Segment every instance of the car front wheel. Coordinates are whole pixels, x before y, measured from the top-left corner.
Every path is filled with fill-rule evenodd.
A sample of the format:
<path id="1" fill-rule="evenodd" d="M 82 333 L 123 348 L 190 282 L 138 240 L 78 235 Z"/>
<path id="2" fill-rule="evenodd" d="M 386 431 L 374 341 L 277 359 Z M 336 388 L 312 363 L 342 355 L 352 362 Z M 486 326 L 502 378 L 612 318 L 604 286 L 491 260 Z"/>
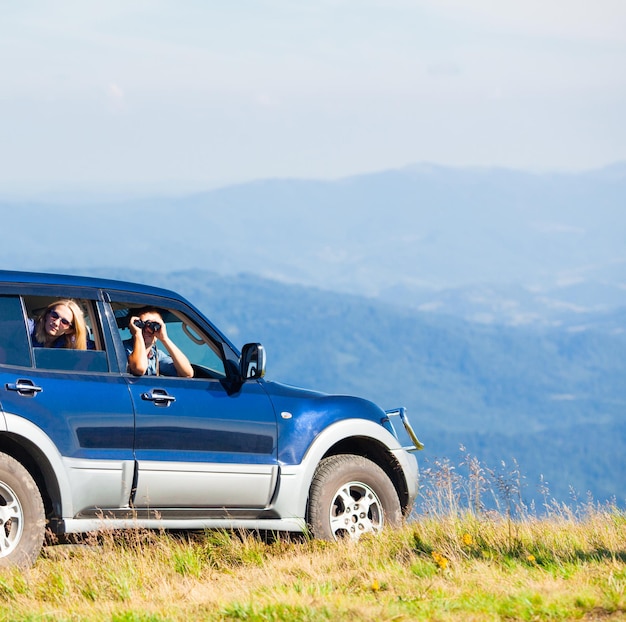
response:
<path id="1" fill-rule="evenodd" d="M 43 544 L 45 525 L 44 507 L 39 489 L 28 471 L 17 461 L 8 455 L 0 452 L 0 568 L 13 565 L 24 568 L 33 564 L 40 552 Z"/>
<path id="2" fill-rule="evenodd" d="M 309 524 L 314 536 L 321 539 L 334 540 L 346 537 L 356 539 L 366 533 L 377 533 L 387 526 L 399 526 L 402 521 L 401 509 L 397 493 L 390 479 L 382 469 L 371 461 L 361 456 L 349 455 L 335 455 L 322 460 L 317 469 L 311 485 L 308 510 Z"/>

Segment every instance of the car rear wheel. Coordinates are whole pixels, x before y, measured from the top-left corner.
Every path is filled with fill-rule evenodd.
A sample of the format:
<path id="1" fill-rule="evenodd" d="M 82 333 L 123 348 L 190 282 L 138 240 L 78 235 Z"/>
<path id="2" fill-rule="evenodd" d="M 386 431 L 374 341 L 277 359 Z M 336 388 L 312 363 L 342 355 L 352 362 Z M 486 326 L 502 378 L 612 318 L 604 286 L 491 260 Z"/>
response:
<path id="1" fill-rule="evenodd" d="M 30 474 L 20 463 L 8 455 L 0 453 L 0 567 L 15 566 L 26 568 L 34 563 L 42 548 L 45 528 L 45 513 L 40 491 Z"/>
<path id="2" fill-rule="evenodd" d="M 311 485 L 308 510 L 309 524 L 314 536 L 321 539 L 334 540 L 346 537 L 356 539 L 366 533 L 377 533 L 387 526 L 399 526 L 402 521 L 401 509 L 397 493 L 390 479 L 382 469 L 371 461 L 361 456 L 349 455 L 337 455 L 322 460 L 317 469 Z"/>

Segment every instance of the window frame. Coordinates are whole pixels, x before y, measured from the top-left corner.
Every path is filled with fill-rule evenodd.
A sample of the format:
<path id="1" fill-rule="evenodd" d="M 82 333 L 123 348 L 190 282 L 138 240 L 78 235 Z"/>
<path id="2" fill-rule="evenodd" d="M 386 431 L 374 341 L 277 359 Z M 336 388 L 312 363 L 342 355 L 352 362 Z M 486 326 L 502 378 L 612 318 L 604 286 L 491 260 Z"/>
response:
<path id="1" fill-rule="evenodd" d="M 17 304 L 15 311 L 19 310 L 18 316 L 15 319 L 16 321 L 21 320 L 22 343 L 21 346 L 26 348 L 22 355 L 27 354 L 23 361 L 29 363 L 24 365 L 12 362 L 0 362 L 0 367 L 23 369 L 30 369 L 34 368 L 34 359 L 33 350 L 28 332 L 23 297 L 17 292 L 3 292 L 0 295 L 0 299 L 13 299 Z"/>
<path id="2" fill-rule="evenodd" d="M 29 347 L 30 363 L 29 367 L 10 365 L 5 366 L 17 368 L 35 370 L 40 373 L 109 374 L 119 372 L 119 366 L 116 359 L 113 355 L 115 351 L 112 341 L 108 338 L 101 306 L 102 292 L 98 288 L 81 286 L 50 284 L 25 284 L 10 283 L 2 285 L 1 296 L 14 296 L 18 298 L 21 306 L 24 335 Z M 28 299 L 39 298 L 50 301 L 67 298 L 76 300 L 86 305 L 89 316 L 89 320 L 97 349 L 87 352 L 102 352 L 106 363 L 106 369 L 87 369 L 46 366 L 37 366 L 36 347 L 32 345 L 28 329 L 29 313 L 35 309 L 32 304 L 27 304 Z M 88 363 L 88 358 L 95 358 L 92 354 L 85 356 L 85 363 Z"/>

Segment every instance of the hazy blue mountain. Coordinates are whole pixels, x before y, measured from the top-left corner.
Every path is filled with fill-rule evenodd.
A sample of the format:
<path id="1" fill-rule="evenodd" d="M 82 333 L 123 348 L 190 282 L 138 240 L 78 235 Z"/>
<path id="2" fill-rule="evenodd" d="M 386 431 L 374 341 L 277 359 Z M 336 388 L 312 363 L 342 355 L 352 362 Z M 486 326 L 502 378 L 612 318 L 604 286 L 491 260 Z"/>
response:
<path id="1" fill-rule="evenodd" d="M 224 274 L 248 272 L 277 280 L 384 299 L 426 310 L 434 310 L 484 322 L 528 323 L 560 321 L 561 314 L 608 310 L 626 304 L 626 163 L 600 170 L 573 174 L 536 174 L 498 169 L 456 169 L 425 165 L 331 181 L 269 180 L 226 187 L 184 197 L 156 197 L 123 201 L 90 201 L 87 208 L 74 202 L 45 204 L 0 202 L 4 232 L 0 266 L 33 268 L 106 266 L 172 270 L 202 268 Z"/>

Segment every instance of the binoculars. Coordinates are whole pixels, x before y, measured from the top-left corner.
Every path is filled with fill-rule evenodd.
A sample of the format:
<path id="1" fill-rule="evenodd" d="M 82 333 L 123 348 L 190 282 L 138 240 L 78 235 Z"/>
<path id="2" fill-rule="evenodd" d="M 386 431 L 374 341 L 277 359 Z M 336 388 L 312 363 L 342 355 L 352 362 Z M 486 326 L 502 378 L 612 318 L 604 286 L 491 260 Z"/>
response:
<path id="1" fill-rule="evenodd" d="M 143 329 L 144 327 L 149 329 L 152 332 L 158 332 L 161 328 L 161 323 L 155 321 L 149 320 L 144 322 L 144 321 L 138 319 L 133 322 L 139 328 Z"/>

